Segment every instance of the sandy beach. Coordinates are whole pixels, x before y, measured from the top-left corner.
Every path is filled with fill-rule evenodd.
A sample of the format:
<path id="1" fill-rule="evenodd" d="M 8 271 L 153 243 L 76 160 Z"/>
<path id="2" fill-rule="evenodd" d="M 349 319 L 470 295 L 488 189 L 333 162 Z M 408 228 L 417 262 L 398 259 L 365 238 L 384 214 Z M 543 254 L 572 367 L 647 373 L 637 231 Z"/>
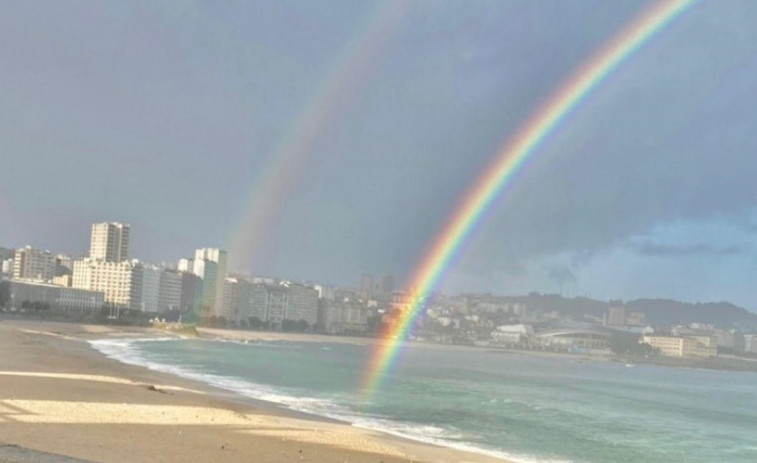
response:
<path id="1" fill-rule="evenodd" d="M 165 336 L 163 332 L 138 328 L 116 328 L 59 323 L 10 321 L 0 321 L 0 461 L 44 461 L 35 458 L 3 460 L 2 443 L 96 462 L 289 462 L 300 461 L 352 463 L 434 462 L 502 462 L 494 458 L 414 442 L 282 409 L 272 404 L 249 401 L 203 384 L 111 360 L 91 348 L 86 340 L 130 336 Z"/>

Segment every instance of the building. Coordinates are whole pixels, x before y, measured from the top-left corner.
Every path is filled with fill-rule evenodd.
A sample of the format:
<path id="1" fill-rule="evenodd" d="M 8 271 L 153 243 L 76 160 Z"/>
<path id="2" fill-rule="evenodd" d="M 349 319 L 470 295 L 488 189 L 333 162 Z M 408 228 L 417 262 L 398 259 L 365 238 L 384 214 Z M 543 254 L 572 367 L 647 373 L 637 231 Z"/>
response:
<path id="1" fill-rule="evenodd" d="M 177 311 L 181 310 L 181 299 L 183 290 L 182 286 L 183 276 L 182 272 L 172 269 L 165 268 L 161 269 L 159 286 L 158 307 L 158 312 L 163 313 Z"/>
<path id="2" fill-rule="evenodd" d="M 204 248 L 196 250 L 193 265 L 193 273 L 202 279 L 199 301 L 200 307 L 204 316 L 214 316 L 219 317 L 224 316 L 223 308 L 224 306 L 224 292 L 227 274 L 227 252 L 216 248 Z"/>
<path id="3" fill-rule="evenodd" d="M 381 281 L 380 288 L 383 293 L 391 295 L 395 288 L 395 280 L 393 275 L 388 274 L 383 276 Z"/>
<path id="4" fill-rule="evenodd" d="M 757 354 L 757 334 L 743 334 L 744 342 L 744 352 L 752 354 Z"/>
<path id="5" fill-rule="evenodd" d="M 631 312 L 628 316 L 626 320 L 626 325 L 629 326 L 643 327 L 647 325 L 646 321 L 646 317 L 645 313 L 641 312 Z"/>
<path id="6" fill-rule="evenodd" d="M 92 224 L 91 239 L 89 257 L 93 259 L 98 259 L 110 262 L 120 262 L 129 259 L 130 225 L 113 222 L 104 222 Z"/>
<path id="7" fill-rule="evenodd" d="M 104 293 L 100 292 L 81 289 L 62 287 L 44 283 L 25 281 L 5 281 L 0 284 L 6 287 L 0 292 L 8 300 L 0 300 L 0 306 L 5 306 L 13 310 L 45 310 L 62 311 L 75 314 L 98 313 L 104 304 Z"/>
<path id="8" fill-rule="evenodd" d="M 305 320 L 311 327 L 317 323 L 318 301 L 318 293 L 312 288 L 304 285 L 293 283 L 285 283 L 284 285 L 288 290 L 288 303 L 285 312 L 284 319 L 289 320 L 296 321 Z"/>
<path id="9" fill-rule="evenodd" d="M 649 345 L 659 351 L 660 355 L 670 357 L 713 357 L 717 355 L 717 341 L 716 337 L 707 335 L 687 335 L 683 336 L 650 334 L 645 333 L 642 338 L 641 342 Z"/>
<path id="10" fill-rule="evenodd" d="M 143 310 L 142 303 L 142 285 L 144 276 L 142 270 L 142 265 L 137 261 L 125 261 L 117 262 L 86 258 L 74 262 L 73 287 L 87 290 L 103 292 L 105 302 L 108 306 L 138 310 Z"/>
<path id="11" fill-rule="evenodd" d="M 281 328 L 284 321 L 305 321 L 310 327 L 318 322 L 318 294 L 315 289 L 299 284 L 288 282 L 282 282 L 276 285 L 252 284 L 249 288 L 249 295 L 248 318 L 255 317 L 275 328 Z"/>
<path id="12" fill-rule="evenodd" d="M 314 285 L 313 288 L 317 291 L 319 299 L 336 300 L 336 292 L 337 288 L 321 285 Z"/>
<path id="13" fill-rule="evenodd" d="M 55 275 L 56 263 L 55 256 L 49 251 L 36 249 L 29 246 L 15 250 L 13 262 L 13 279 L 18 279 L 42 282 L 50 282 Z"/>
<path id="14" fill-rule="evenodd" d="M 55 257 L 56 263 L 55 276 L 72 275 L 73 271 L 73 259 L 65 254 L 59 254 Z"/>
<path id="15" fill-rule="evenodd" d="M 132 308 L 149 313 L 155 313 L 159 312 L 159 305 L 160 287 L 162 270 L 158 267 L 153 265 L 141 263 L 134 266 L 133 270 L 135 277 L 141 278 L 140 291 L 134 294 L 135 297 L 132 303 Z"/>
<path id="16" fill-rule="evenodd" d="M 183 258 L 178 261 L 177 269 L 181 272 L 188 272 L 192 273 L 194 270 L 194 259 Z"/>
<path id="17" fill-rule="evenodd" d="M 535 339 L 536 344 L 549 349 L 566 350 L 574 351 L 577 350 L 605 350 L 609 348 L 610 331 L 599 326 L 587 326 L 583 327 L 577 326 L 573 327 L 569 326 L 552 328 L 537 332 Z"/>
<path id="18" fill-rule="evenodd" d="M 364 334 L 368 329 L 368 315 L 369 309 L 362 303 L 351 301 L 336 301 L 328 299 L 320 299 L 318 302 L 318 327 L 324 332 L 331 334 Z"/>
<path id="19" fill-rule="evenodd" d="M 361 277 L 360 282 L 359 297 L 365 301 L 372 298 L 374 287 L 373 289 L 374 281 L 372 275 L 368 274 L 362 274 Z"/>
<path id="20" fill-rule="evenodd" d="M 252 284 L 244 278 L 237 277 L 227 278 L 225 283 L 224 302 L 223 315 L 227 320 L 237 324 L 243 320 L 247 320 L 250 316 L 250 295 Z"/>
<path id="21" fill-rule="evenodd" d="M 52 280 L 52 284 L 59 286 L 69 287 L 73 287 L 73 275 L 71 274 L 64 275 L 54 276 Z"/>
<path id="22" fill-rule="evenodd" d="M 521 344 L 528 343 L 535 333 L 533 328 L 531 325 L 521 324 L 516 324 L 512 325 L 506 325 L 498 326 L 496 330 L 491 333 L 492 341 L 497 344 L 510 345 Z"/>
<path id="23" fill-rule="evenodd" d="M 609 308 L 606 318 L 606 326 L 626 326 L 626 317 L 625 308 L 622 306 L 618 306 Z"/>
<path id="24" fill-rule="evenodd" d="M 14 263 L 12 257 L 7 259 L 3 259 L 0 264 L 0 274 L 4 277 L 8 277 L 8 278 L 12 277 L 14 269 Z"/>
<path id="25" fill-rule="evenodd" d="M 715 335 L 717 339 L 717 346 L 722 348 L 729 349 L 740 352 L 744 352 L 744 335 L 736 330 L 716 330 Z"/>
<path id="26" fill-rule="evenodd" d="M 201 288 L 202 281 L 196 274 L 189 272 L 180 272 L 181 278 L 181 293 L 179 307 L 182 312 L 189 312 L 197 309 Z"/>

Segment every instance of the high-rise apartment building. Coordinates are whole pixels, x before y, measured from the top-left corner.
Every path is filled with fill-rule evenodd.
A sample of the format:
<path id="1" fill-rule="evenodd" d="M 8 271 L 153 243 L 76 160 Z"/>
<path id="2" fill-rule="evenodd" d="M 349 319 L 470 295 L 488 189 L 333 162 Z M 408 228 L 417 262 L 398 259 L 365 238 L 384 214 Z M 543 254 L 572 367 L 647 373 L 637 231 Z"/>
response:
<path id="1" fill-rule="evenodd" d="M 199 294 L 199 307 L 204 312 L 203 315 L 207 315 L 219 317 L 224 315 L 224 293 L 227 274 L 227 255 L 226 251 L 215 248 L 202 248 L 196 250 L 193 265 L 194 269 L 193 273 L 202 279 L 201 290 Z"/>
<path id="2" fill-rule="evenodd" d="M 196 275 L 190 272 L 180 272 L 181 278 L 181 293 L 179 307 L 182 312 L 187 312 L 194 311 L 197 307 L 202 280 Z"/>
<path id="3" fill-rule="evenodd" d="M 153 265 L 141 263 L 139 270 L 142 279 L 141 286 L 141 295 L 138 309 L 143 312 L 154 313 L 159 312 L 160 287 L 162 270 L 158 267 Z"/>
<path id="4" fill-rule="evenodd" d="M 130 236 L 130 225 L 113 222 L 93 223 L 92 228 L 90 250 L 90 258 L 108 261 L 109 262 L 120 262 L 128 259 L 129 240 Z"/>
<path id="5" fill-rule="evenodd" d="M 223 315 L 227 320 L 238 324 L 240 321 L 249 317 L 249 306 L 250 292 L 253 284 L 246 279 L 241 277 L 226 278 L 225 287 Z"/>
<path id="6" fill-rule="evenodd" d="M 172 311 L 176 311 L 180 310 L 182 290 L 182 273 L 176 270 L 164 268 L 161 272 L 160 277 L 160 284 L 158 306 L 158 311 L 162 313 Z"/>
<path id="7" fill-rule="evenodd" d="M 43 282 L 50 282 L 55 275 L 56 263 L 56 257 L 49 251 L 36 249 L 29 246 L 15 250 L 13 262 L 13 279 L 18 279 L 31 280 Z"/>

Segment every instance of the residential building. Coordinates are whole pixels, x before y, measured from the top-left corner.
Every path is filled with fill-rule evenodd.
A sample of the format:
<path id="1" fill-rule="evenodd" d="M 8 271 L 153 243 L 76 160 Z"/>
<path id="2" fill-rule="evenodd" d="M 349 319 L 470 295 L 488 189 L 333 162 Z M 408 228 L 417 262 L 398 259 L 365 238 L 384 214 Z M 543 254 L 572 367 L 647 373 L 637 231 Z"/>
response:
<path id="1" fill-rule="evenodd" d="M 320 299 L 335 300 L 336 292 L 337 288 L 321 285 L 314 285 L 312 289 L 315 289 L 318 294 L 318 298 Z"/>
<path id="2" fill-rule="evenodd" d="M 249 302 L 248 317 L 256 317 L 262 321 L 270 323 L 274 327 L 280 327 L 284 321 L 298 321 L 303 320 L 312 326 L 318 322 L 318 294 L 316 290 L 307 286 L 289 282 L 283 282 L 276 285 L 254 284 L 249 287 Z"/>
<path id="3" fill-rule="evenodd" d="M 304 320 L 311 326 L 316 324 L 317 320 L 318 302 L 318 296 L 316 291 L 311 287 L 294 283 L 285 284 L 289 291 L 288 300 L 288 304 L 285 313 L 285 319 L 295 321 Z"/>
<path id="4" fill-rule="evenodd" d="M 55 258 L 56 263 L 55 276 L 72 275 L 73 271 L 73 259 L 65 254 L 58 254 Z"/>
<path id="5" fill-rule="evenodd" d="M 151 313 L 155 313 L 159 312 L 159 305 L 160 287 L 162 270 L 156 266 L 143 263 L 134 267 L 135 274 L 141 276 L 141 293 L 136 295 L 139 299 L 138 304 L 135 308 L 144 312 Z"/>
<path id="6" fill-rule="evenodd" d="M 173 269 L 163 268 L 161 270 L 160 277 L 158 303 L 158 312 L 163 313 L 181 310 L 182 283 L 183 277 L 183 273 Z"/>
<path id="7" fill-rule="evenodd" d="M 232 277 L 226 279 L 225 283 L 223 316 L 229 321 L 238 324 L 241 320 L 245 320 L 249 318 L 249 305 L 250 293 L 252 285 L 246 278 L 240 277 Z"/>
<path id="8" fill-rule="evenodd" d="M 4 277 L 8 277 L 8 278 L 12 277 L 14 269 L 14 262 L 12 257 L 7 259 L 3 259 L 0 263 L 0 274 Z"/>
<path id="9" fill-rule="evenodd" d="M 104 222 L 92 224 L 90 250 L 89 257 L 93 259 L 98 259 L 110 262 L 120 262 L 129 259 L 130 225 L 114 222 Z"/>
<path id="10" fill-rule="evenodd" d="M 50 251 L 35 249 L 30 246 L 26 246 L 15 251 L 13 262 L 13 279 L 19 279 L 43 282 L 50 282 L 55 275 L 56 263 L 55 257 Z"/>
<path id="11" fill-rule="evenodd" d="M 64 275 L 54 276 L 52 280 L 52 284 L 59 286 L 68 287 L 73 287 L 73 274 L 66 274 Z"/>
<path id="12" fill-rule="evenodd" d="M 715 336 L 701 335 L 681 336 L 657 334 L 644 334 L 641 342 L 645 343 L 658 350 L 661 355 L 671 357 L 713 357 L 717 355 L 717 340 Z"/>
<path id="13" fill-rule="evenodd" d="M 330 334 L 361 334 L 366 332 L 368 328 L 368 315 L 369 309 L 363 304 L 358 302 L 344 301 L 336 301 L 328 299 L 320 299 L 318 302 L 318 325 L 321 330 Z"/>
<path id="14" fill-rule="evenodd" d="M 746 334 L 742 337 L 744 337 L 744 352 L 752 354 L 757 354 L 757 334 Z"/>
<path id="15" fill-rule="evenodd" d="M 179 307 L 182 312 L 187 312 L 194 311 L 197 307 L 201 289 L 202 280 L 196 274 L 189 272 L 180 272 L 181 278 L 181 293 Z"/>
<path id="16" fill-rule="evenodd" d="M 188 272 L 192 273 L 194 270 L 194 260 L 192 259 L 187 258 L 183 258 L 178 261 L 177 269 L 181 272 Z"/>
<path id="17" fill-rule="evenodd" d="M 193 273 L 199 276 L 202 280 L 199 303 L 204 315 L 218 317 L 223 316 L 225 282 L 227 274 L 226 261 L 227 263 L 227 252 L 216 248 L 203 248 L 196 250 L 193 267 Z"/>
<path id="18" fill-rule="evenodd" d="M 143 310 L 142 301 L 142 287 L 144 276 L 142 270 L 142 264 L 135 260 L 117 262 L 86 258 L 74 262 L 73 287 L 76 288 L 103 292 L 106 304 L 113 307 L 128 308 L 136 310 Z"/>

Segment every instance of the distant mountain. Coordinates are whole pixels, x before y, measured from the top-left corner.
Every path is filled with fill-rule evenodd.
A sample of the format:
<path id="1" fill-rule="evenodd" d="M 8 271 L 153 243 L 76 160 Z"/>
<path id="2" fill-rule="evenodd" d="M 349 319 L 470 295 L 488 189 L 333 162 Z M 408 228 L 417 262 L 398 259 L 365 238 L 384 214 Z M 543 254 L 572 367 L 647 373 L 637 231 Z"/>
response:
<path id="1" fill-rule="evenodd" d="M 653 324 L 663 325 L 668 324 L 701 323 L 727 326 L 757 323 L 757 314 L 750 312 L 743 308 L 727 302 L 689 303 L 665 299 L 636 299 L 625 304 L 628 311 L 637 312 L 644 312 L 648 321 Z"/>
<path id="2" fill-rule="evenodd" d="M 537 310 L 543 313 L 555 312 L 570 318 L 579 319 L 586 315 L 600 318 L 607 312 L 610 307 L 625 306 L 627 314 L 633 312 L 643 312 L 648 323 L 655 325 L 667 325 L 696 323 L 711 324 L 724 327 L 739 326 L 757 326 L 757 314 L 735 305 L 727 302 L 689 303 L 666 299 L 639 299 L 626 302 L 618 301 L 602 301 L 583 297 L 567 298 L 554 294 L 532 293 L 526 296 L 506 296 L 501 299 L 506 302 L 525 303 L 529 310 Z"/>

